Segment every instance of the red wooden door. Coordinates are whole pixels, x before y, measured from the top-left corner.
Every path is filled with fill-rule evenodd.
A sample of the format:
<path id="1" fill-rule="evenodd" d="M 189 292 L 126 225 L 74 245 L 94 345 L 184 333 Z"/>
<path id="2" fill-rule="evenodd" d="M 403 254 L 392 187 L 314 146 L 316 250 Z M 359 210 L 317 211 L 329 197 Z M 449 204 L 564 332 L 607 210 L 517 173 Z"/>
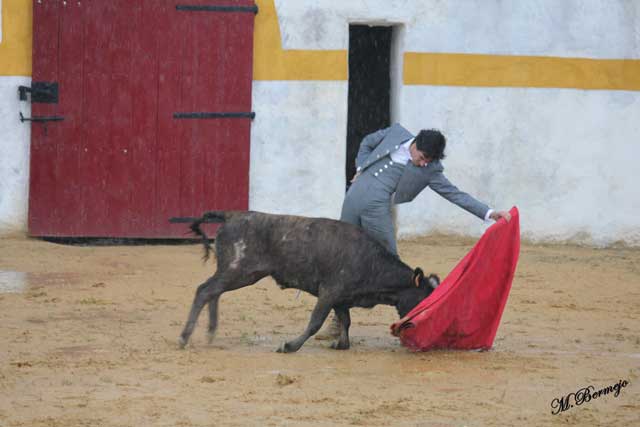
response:
<path id="1" fill-rule="evenodd" d="M 210 0 L 78 1 L 36 0 L 33 4 L 33 82 L 58 82 L 58 103 L 32 103 L 32 118 L 63 117 L 61 121 L 32 122 L 29 210 L 29 233 L 38 236 L 132 237 L 184 237 L 184 225 L 168 223 L 168 218 L 174 216 L 196 216 L 207 210 L 247 210 L 249 165 L 254 5 L 252 0 Z"/>

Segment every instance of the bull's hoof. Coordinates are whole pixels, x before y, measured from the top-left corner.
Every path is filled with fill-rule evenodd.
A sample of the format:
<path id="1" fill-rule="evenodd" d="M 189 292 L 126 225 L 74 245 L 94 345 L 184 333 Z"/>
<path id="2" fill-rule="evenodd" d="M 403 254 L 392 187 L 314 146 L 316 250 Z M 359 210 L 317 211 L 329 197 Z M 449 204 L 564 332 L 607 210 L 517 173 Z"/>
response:
<path id="1" fill-rule="evenodd" d="M 178 345 L 180 349 L 184 349 L 186 346 L 188 342 L 188 340 L 181 336 L 180 336 L 178 340 Z"/>
<path id="2" fill-rule="evenodd" d="M 215 332 L 210 332 L 208 333 L 207 334 L 207 342 L 210 346 L 211 345 L 215 337 Z"/>
<path id="3" fill-rule="evenodd" d="M 330 347 L 331 348 L 335 350 L 347 350 L 350 348 L 350 344 L 347 342 L 348 343 L 343 343 L 340 341 L 336 341 L 332 343 Z"/>
<path id="4" fill-rule="evenodd" d="M 293 349 L 292 349 L 290 345 L 286 342 L 284 342 L 277 348 L 276 352 L 281 353 L 289 353 L 297 351 Z"/>

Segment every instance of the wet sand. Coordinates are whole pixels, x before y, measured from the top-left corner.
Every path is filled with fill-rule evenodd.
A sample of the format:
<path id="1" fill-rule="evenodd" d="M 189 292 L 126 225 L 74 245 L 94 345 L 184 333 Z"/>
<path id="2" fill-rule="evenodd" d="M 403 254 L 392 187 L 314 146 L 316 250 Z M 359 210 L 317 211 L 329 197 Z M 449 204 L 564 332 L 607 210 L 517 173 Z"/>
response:
<path id="1" fill-rule="evenodd" d="M 271 279 L 221 297 L 219 331 L 211 346 L 205 342 L 206 317 L 202 316 L 189 346 L 181 351 L 176 343 L 197 285 L 214 272 L 215 262 L 201 263 L 201 246 L 70 246 L 17 237 L 0 239 L 0 426 L 333 426 L 338 425 L 377 426 L 640 425 L 640 249 L 593 249 L 570 246 L 523 245 L 520 261 L 493 349 L 487 352 L 437 351 L 411 354 L 387 330 L 397 316 L 392 306 L 352 310 L 351 351 L 329 350 L 329 342 L 311 339 L 294 355 L 273 352 L 281 342 L 299 334 L 305 326 L 316 298 L 292 290 L 280 291 Z M 438 236 L 400 242 L 400 256 L 409 264 L 445 276 L 473 245 L 474 240 Z M 610 393 L 552 416 L 551 400 L 592 385 L 595 391 L 628 380 L 617 397 Z"/>

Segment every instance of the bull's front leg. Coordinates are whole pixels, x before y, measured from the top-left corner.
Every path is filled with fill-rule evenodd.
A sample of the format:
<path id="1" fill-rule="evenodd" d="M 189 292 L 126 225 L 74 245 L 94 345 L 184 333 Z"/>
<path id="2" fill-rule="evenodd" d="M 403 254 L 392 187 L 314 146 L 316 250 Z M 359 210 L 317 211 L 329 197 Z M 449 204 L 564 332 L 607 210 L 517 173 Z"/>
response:
<path id="1" fill-rule="evenodd" d="M 308 339 L 310 337 L 317 333 L 326 319 L 332 308 L 332 304 L 328 301 L 318 298 L 317 303 L 311 315 L 310 321 L 304 333 L 297 338 L 291 341 L 285 342 L 277 349 L 277 352 L 284 353 L 296 352 Z"/>
<path id="2" fill-rule="evenodd" d="M 334 310 L 338 318 L 339 323 L 340 327 L 340 335 L 338 340 L 331 344 L 331 349 L 344 350 L 349 349 L 350 345 L 348 332 L 351 324 L 349 309 L 344 307 L 336 307 Z"/>

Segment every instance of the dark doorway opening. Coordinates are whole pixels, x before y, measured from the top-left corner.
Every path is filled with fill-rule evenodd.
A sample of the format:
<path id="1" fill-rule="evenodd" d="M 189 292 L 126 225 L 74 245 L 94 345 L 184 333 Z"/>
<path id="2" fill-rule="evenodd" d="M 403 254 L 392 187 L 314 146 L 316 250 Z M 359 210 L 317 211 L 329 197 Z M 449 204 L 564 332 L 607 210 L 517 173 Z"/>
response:
<path id="1" fill-rule="evenodd" d="M 347 188 L 355 172 L 355 159 L 363 136 L 390 125 L 390 62 L 393 27 L 374 27 L 366 25 L 349 25 L 349 76 L 348 99 L 347 139 L 346 182 Z"/>

